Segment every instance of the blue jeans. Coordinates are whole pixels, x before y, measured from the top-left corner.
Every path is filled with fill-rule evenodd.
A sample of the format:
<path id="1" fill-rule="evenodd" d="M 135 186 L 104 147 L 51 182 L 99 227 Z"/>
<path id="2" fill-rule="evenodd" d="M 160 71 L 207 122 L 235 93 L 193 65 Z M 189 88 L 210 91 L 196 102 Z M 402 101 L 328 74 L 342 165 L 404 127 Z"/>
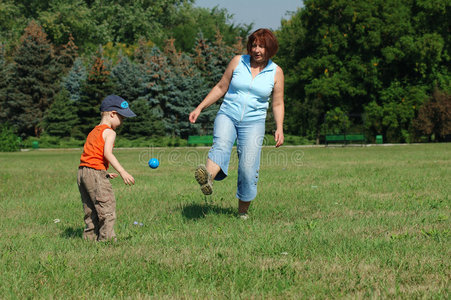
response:
<path id="1" fill-rule="evenodd" d="M 215 119 L 213 137 L 213 144 L 208 154 L 208 158 L 217 164 L 221 169 L 214 180 L 222 180 L 227 176 L 229 163 L 233 145 L 237 140 L 238 166 L 238 176 L 236 197 L 242 201 L 248 202 L 253 200 L 257 194 L 257 185 L 259 173 L 261 150 L 265 132 L 265 119 L 250 121 L 236 121 L 223 114 L 219 112 Z"/>

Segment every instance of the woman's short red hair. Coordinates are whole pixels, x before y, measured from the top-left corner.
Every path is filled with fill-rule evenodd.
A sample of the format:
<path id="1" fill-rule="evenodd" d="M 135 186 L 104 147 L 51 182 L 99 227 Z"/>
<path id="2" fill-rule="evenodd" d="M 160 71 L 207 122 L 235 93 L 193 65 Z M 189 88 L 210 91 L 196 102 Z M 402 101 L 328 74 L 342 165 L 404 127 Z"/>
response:
<path id="1" fill-rule="evenodd" d="M 278 43 L 277 39 L 273 33 L 268 29 L 264 28 L 260 28 L 262 29 L 258 29 L 251 34 L 248 39 L 247 46 L 247 51 L 249 55 L 251 52 L 252 46 L 254 42 L 256 40 L 263 43 L 265 45 L 266 53 L 266 59 L 270 59 L 271 58 L 277 53 L 278 49 Z"/>

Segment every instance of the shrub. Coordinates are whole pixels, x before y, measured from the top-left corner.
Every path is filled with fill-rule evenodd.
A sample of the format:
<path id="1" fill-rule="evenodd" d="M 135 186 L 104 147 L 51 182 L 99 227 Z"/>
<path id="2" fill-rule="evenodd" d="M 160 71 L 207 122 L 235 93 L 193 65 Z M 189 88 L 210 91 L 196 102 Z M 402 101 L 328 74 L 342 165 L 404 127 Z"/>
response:
<path id="1" fill-rule="evenodd" d="M 0 127 L 0 151 L 3 152 L 11 152 L 18 151 L 20 148 L 20 139 L 13 131 L 9 126 L 5 125 L 1 126 Z"/>

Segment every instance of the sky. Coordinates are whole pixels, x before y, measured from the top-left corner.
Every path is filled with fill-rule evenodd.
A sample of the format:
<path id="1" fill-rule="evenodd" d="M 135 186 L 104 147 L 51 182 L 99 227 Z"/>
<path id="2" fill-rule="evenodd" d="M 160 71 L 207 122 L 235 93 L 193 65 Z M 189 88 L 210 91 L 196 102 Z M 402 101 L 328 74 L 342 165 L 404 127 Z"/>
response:
<path id="1" fill-rule="evenodd" d="M 195 0 L 195 6 L 200 7 L 212 8 L 216 6 L 220 8 L 226 8 L 229 14 L 233 14 L 233 24 L 249 24 L 253 21 L 254 25 L 251 31 L 261 28 L 268 28 L 274 30 L 279 29 L 281 21 L 281 19 L 289 19 L 289 15 L 285 14 L 288 12 L 293 12 L 302 6 L 302 0 Z"/>

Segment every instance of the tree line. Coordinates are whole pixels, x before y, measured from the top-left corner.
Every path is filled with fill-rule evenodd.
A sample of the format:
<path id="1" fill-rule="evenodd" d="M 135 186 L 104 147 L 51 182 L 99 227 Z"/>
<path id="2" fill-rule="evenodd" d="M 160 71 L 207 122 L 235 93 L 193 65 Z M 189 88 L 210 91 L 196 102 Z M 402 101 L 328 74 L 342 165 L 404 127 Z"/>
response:
<path id="1" fill-rule="evenodd" d="M 191 134 L 206 134 L 212 126 L 215 106 L 206 112 L 195 126 L 188 123 L 188 114 L 202 99 L 219 79 L 233 55 L 243 53 L 243 37 L 248 36 L 250 25 L 228 25 L 230 17 L 225 10 L 196 8 L 189 4 L 193 1 L 142 1 L 134 3 L 117 1 L 50 1 L 46 2 L 10 1 L 10 7 L 16 17 L 27 15 L 30 21 L 18 37 L 18 24 L 9 26 L 9 31 L 3 30 L 3 36 L 15 36 L 0 43 L 0 106 L 0 120 L 12 128 L 22 138 L 45 135 L 83 139 L 89 131 L 98 121 L 99 104 L 106 95 L 114 93 L 120 95 L 129 101 L 139 117 L 126 121 L 120 133 L 129 138 L 160 136 L 166 135 L 184 138 Z M 105 20 L 101 18 L 107 12 L 116 13 L 113 21 L 104 24 L 110 30 L 90 41 L 91 34 L 77 30 L 86 30 L 86 22 L 93 22 L 94 27 L 100 27 Z M 141 25 L 135 22 L 129 26 L 136 27 L 137 32 L 126 28 L 123 18 L 138 18 L 135 11 L 142 12 Z M 68 37 L 63 44 L 54 44 L 63 40 L 63 36 Z M 79 14 L 85 9 L 87 14 L 82 18 Z M 90 18 L 101 19 L 103 22 L 95 22 Z M 117 14 L 124 16 L 117 19 Z M 93 47 L 94 40 L 98 45 Z M 81 19 L 75 20 L 78 15 Z"/>
<path id="2" fill-rule="evenodd" d="M 0 121 L 23 138 L 45 135 L 82 139 L 98 121 L 98 108 L 103 97 L 113 92 L 127 99 L 138 116 L 124 123 L 121 134 L 131 139 L 154 136 L 169 136 L 185 138 L 190 134 L 210 134 L 218 103 L 202 114 L 197 125 L 189 125 L 187 116 L 219 79 L 233 55 L 245 53 L 244 43 L 252 25 L 233 24 L 227 10 L 197 8 L 188 0 L 128 1 L 99 0 L 19 1 L 7 0 L 0 4 Z M 450 36 L 451 4 L 445 0 L 305 0 L 303 7 L 281 22 L 281 28 L 275 32 L 280 42 L 279 52 L 274 59 L 284 70 L 286 79 L 286 132 L 320 142 L 325 133 L 365 133 L 370 141 L 377 135 L 383 135 L 386 142 L 409 142 L 427 140 L 444 141 L 451 133 L 451 109 Z"/>
<path id="3" fill-rule="evenodd" d="M 41 26 L 34 20 L 27 26 L 10 64 L 4 57 L 0 58 L 1 72 L 4 84 L 0 96 L 2 107 L 0 118 L 11 124 L 22 137 L 39 136 L 44 133 L 52 136 L 82 138 L 99 122 L 99 107 L 102 99 L 109 94 L 117 94 L 128 100 L 138 117 L 126 121 L 120 132 L 130 138 L 170 135 L 176 137 L 186 138 L 191 134 L 206 134 L 212 125 L 215 106 L 206 111 L 196 125 L 191 125 L 188 121 L 188 114 L 200 101 L 220 78 L 231 56 L 242 52 L 242 43 L 239 39 L 234 47 L 225 45 L 219 32 L 214 42 L 209 43 L 201 34 L 197 37 L 194 53 L 190 55 L 180 52 L 175 48 L 174 39 L 167 40 L 165 46 L 161 49 L 144 40 L 140 40 L 130 57 L 120 52 L 113 58 L 104 56 L 106 51 L 102 45 L 90 56 L 83 59 L 78 56 L 77 48 L 72 37 L 56 54 Z"/>

